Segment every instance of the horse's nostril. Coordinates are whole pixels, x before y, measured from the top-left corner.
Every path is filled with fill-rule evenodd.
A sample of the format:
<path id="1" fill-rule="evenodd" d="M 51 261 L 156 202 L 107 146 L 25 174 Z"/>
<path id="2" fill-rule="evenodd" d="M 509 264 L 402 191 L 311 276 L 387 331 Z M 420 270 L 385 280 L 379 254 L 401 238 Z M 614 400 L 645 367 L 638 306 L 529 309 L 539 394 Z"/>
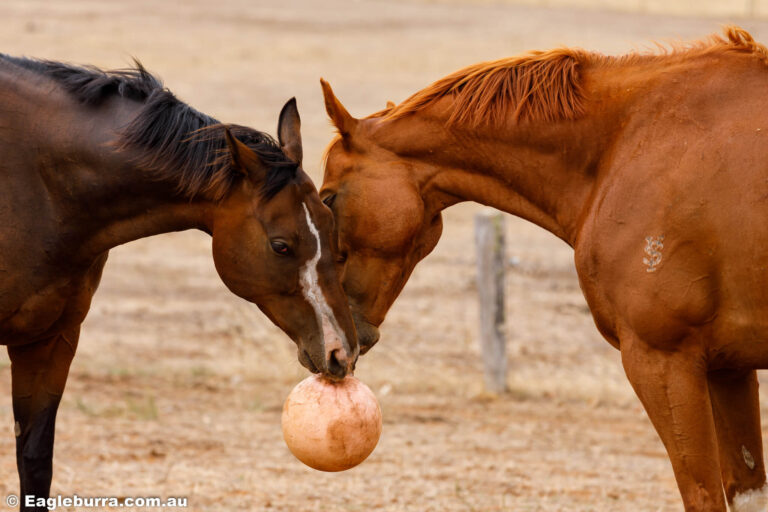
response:
<path id="1" fill-rule="evenodd" d="M 328 372 L 332 375 L 338 377 L 342 377 L 346 374 L 347 362 L 347 358 L 343 351 L 344 350 L 337 349 L 332 351 L 329 357 L 328 364 Z"/>

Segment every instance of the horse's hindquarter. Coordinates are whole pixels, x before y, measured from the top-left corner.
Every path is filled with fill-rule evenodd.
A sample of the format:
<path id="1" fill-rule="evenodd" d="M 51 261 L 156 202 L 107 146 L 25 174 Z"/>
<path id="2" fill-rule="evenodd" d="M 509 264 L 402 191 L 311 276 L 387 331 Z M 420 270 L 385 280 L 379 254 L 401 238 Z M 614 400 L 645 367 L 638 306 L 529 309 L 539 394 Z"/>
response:
<path id="1" fill-rule="evenodd" d="M 747 93 L 740 99 L 733 98 L 700 108 L 701 118 L 695 118 L 691 106 L 673 107 L 642 128 L 635 126 L 624 139 L 619 140 L 576 244 L 576 261 L 582 286 L 600 331 L 616 344 L 625 330 L 631 330 L 638 338 L 658 348 L 673 349 L 683 343 L 703 344 L 711 367 L 768 367 L 768 242 L 768 107 L 764 100 L 752 100 Z"/>

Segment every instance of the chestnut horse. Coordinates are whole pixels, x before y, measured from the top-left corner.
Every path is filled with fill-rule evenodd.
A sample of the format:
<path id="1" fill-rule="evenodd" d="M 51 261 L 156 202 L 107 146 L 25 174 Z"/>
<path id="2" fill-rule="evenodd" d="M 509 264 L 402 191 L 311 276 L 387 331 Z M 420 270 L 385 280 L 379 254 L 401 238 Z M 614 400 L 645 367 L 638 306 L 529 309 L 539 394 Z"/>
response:
<path id="1" fill-rule="evenodd" d="M 197 228 L 211 235 L 215 267 L 229 290 L 256 305 L 297 343 L 301 364 L 339 379 L 350 371 L 358 353 L 356 335 L 331 252 L 333 217 L 320 200 L 313 183 L 301 168 L 302 152 L 299 115 L 293 98 L 283 107 L 278 125 L 279 144 L 266 134 L 241 126 L 222 124 L 182 103 L 139 65 L 134 69 L 111 72 L 0 55 L 0 322 L 0 343 L 7 345 L 12 365 L 12 396 L 22 501 L 24 496 L 47 497 L 51 483 L 55 417 L 83 322 L 100 279 L 109 249 L 129 241 L 161 233 Z"/>
<path id="2" fill-rule="evenodd" d="M 326 109 L 340 135 L 328 147 L 322 197 L 335 213 L 343 284 L 353 310 L 362 352 L 378 340 L 378 327 L 417 263 L 434 248 L 441 234 L 441 210 L 462 201 L 476 201 L 522 217 L 550 231 L 573 247 L 580 283 L 600 333 L 620 351 L 625 372 L 665 445 L 687 511 L 726 511 L 726 499 L 736 511 L 766 510 L 768 499 L 760 425 L 756 369 L 768 367 L 768 260 L 764 254 L 768 237 L 768 155 L 768 50 L 741 29 L 730 27 L 725 34 L 656 55 L 631 55 L 615 58 L 573 49 L 559 49 L 474 65 L 446 77 L 398 104 L 363 119 L 353 119 L 323 80 Z"/>

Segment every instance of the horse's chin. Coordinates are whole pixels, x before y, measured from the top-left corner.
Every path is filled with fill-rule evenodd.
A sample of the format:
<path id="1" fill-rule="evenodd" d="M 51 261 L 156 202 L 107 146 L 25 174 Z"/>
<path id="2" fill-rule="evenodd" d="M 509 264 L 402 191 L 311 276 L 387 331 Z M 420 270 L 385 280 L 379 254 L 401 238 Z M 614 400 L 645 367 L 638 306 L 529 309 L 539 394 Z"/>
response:
<path id="1" fill-rule="evenodd" d="M 358 323 L 356 321 L 356 326 L 358 337 L 358 342 L 360 349 L 360 355 L 366 354 L 378 341 L 380 337 L 379 328 L 365 321 Z"/>

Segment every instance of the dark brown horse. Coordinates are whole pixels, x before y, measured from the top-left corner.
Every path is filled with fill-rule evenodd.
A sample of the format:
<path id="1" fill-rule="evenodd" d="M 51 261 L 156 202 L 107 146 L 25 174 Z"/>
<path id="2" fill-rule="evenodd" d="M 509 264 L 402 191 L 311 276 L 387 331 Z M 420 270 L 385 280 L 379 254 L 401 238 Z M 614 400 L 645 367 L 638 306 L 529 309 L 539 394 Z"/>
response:
<path id="1" fill-rule="evenodd" d="M 581 286 L 601 334 L 620 351 L 625 371 L 667 449 L 686 511 L 726 511 L 726 499 L 735 511 L 765 511 L 768 505 L 755 368 L 768 368 L 768 226 L 768 50 L 739 28 L 728 28 L 725 37 L 715 37 L 658 55 L 631 55 L 615 58 L 567 48 L 474 65 L 444 78 L 401 103 L 364 119 L 353 119 L 323 81 L 326 109 L 341 135 L 329 147 L 321 196 L 337 216 L 339 258 L 346 261 L 342 278 L 356 321 L 363 352 L 379 339 L 377 328 L 418 262 L 433 249 L 441 234 L 441 210 L 462 201 L 476 201 L 518 215 L 554 233 L 573 247 Z"/>
<path id="2" fill-rule="evenodd" d="M 358 353 L 355 330 L 330 250 L 333 219 L 301 165 L 300 119 L 293 99 L 282 110 L 278 126 L 279 144 L 263 133 L 242 126 L 224 125 L 182 103 L 142 68 L 107 73 L 94 69 L 0 55 L 0 343 L 7 345 L 12 365 L 12 388 L 21 494 L 47 498 L 50 489 L 55 417 L 79 335 L 111 247 L 154 234 L 196 228 L 211 234 L 215 265 L 224 283 L 237 295 L 254 303 L 297 343 L 300 362 L 311 370 L 340 378 L 350 371 Z"/>

